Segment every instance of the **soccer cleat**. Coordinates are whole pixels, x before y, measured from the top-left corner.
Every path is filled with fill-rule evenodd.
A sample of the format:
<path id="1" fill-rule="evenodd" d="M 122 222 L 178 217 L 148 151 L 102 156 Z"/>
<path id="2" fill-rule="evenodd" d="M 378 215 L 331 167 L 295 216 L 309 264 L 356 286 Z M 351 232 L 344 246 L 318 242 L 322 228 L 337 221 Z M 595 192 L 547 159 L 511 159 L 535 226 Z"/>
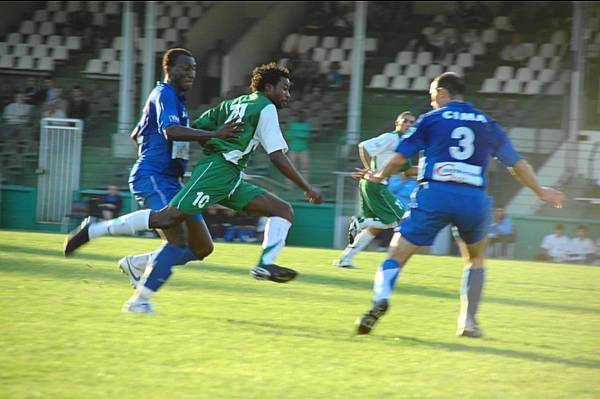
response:
<path id="1" fill-rule="evenodd" d="M 475 324 L 471 325 L 470 325 L 463 327 L 459 327 L 457 331 L 456 335 L 459 336 L 474 338 L 479 338 L 483 336 L 483 333 L 481 329 Z"/>
<path id="2" fill-rule="evenodd" d="M 388 299 L 382 299 L 374 303 L 373 307 L 362 316 L 356 323 L 358 325 L 357 330 L 357 334 L 362 335 L 369 334 L 374 326 L 378 319 L 386 313 L 389 307 Z"/>
<path id="3" fill-rule="evenodd" d="M 357 218 L 353 216 L 350 218 L 350 222 L 348 232 L 348 242 L 351 246 L 354 242 L 355 238 L 358 234 L 360 230 L 360 224 Z"/>
<path id="4" fill-rule="evenodd" d="M 287 268 L 278 266 L 279 265 L 271 264 L 269 265 L 265 265 L 257 266 L 250 270 L 250 275 L 258 280 L 268 280 L 273 281 L 279 283 L 284 283 L 292 280 L 299 274 L 292 269 Z"/>
<path id="5" fill-rule="evenodd" d="M 339 258 L 341 259 L 336 259 L 333 263 L 333 265 L 339 267 L 343 268 L 354 269 L 359 268 L 350 261 L 343 258 Z"/>
<path id="6" fill-rule="evenodd" d="M 121 258 L 118 262 L 119 267 L 122 273 L 128 276 L 132 288 L 136 289 L 140 283 L 141 277 L 143 273 L 143 270 L 141 271 L 136 268 L 131 261 L 132 256 L 128 256 Z"/>
<path id="7" fill-rule="evenodd" d="M 88 242 L 89 242 L 89 235 L 88 231 L 91 224 L 95 223 L 96 218 L 89 216 L 83 220 L 81 224 L 77 228 L 73 230 L 65 240 L 64 249 L 64 255 L 69 256 L 77 249 Z"/>
<path id="8" fill-rule="evenodd" d="M 154 309 L 152 304 L 149 302 L 137 300 L 133 300 L 135 301 L 130 301 L 124 304 L 122 308 L 123 312 L 139 313 L 148 314 L 155 314 L 157 313 Z"/>

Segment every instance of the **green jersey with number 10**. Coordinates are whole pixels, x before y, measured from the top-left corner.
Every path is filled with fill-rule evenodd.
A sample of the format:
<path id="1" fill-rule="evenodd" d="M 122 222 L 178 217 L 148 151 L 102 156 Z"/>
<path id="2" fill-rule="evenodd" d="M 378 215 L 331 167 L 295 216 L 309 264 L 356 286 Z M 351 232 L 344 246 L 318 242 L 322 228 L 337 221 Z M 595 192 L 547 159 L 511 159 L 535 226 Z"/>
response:
<path id="1" fill-rule="evenodd" d="M 204 155 L 222 154 L 223 158 L 236 166 L 240 171 L 244 170 L 251 155 L 260 143 L 268 154 L 280 150 L 286 152 L 288 147 L 280 129 L 276 107 L 262 92 L 255 92 L 248 95 L 243 95 L 234 99 L 222 101 L 219 105 L 204 112 L 193 124 L 196 129 L 215 130 L 226 123 L 237 118 L 244 123 L 243 130 L 237 137 L 224 139 L 213 138 L 207 141 L 204 146 Z"/>

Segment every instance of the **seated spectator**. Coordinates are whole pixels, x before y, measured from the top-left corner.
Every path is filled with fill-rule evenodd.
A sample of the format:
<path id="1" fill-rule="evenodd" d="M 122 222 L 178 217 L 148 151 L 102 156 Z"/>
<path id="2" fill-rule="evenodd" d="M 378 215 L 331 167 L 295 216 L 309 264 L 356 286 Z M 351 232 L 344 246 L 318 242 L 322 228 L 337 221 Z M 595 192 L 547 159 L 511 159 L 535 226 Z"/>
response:
<path id="1" fill-rule="evenodd" d="M 72 88 L 71 97 L 67 106 L 67 117 L 77 119 L 87 119 L 90 114 L 90 109 L 88 101 L 84 98 L 82 90 L 80 86 L 75 86 Z"/>
<path id="2" fill-rule="evenodd" d="M 491 25 L 493 18 L 493 14 L 491 10 L 487 5 L 480 1 L 476 1 L 467 11 L 467 17 L 469 26 L 480 31 L 485 29 Z"/>
<path id="3" fill-rule="evenodd" d="M 3 138 L 22 138 L 29 123 L 30 123 L 33 106 L 25 102 L 25 95 L 21 92 L 17 92 L 14 97 L 14 101 L 6 106 L 3 111 L 3 117 L 6 126 L 2 130 Z"/>
<path id="4" fill-rule="evenodd" d="M 342 84 L 342 79 L 341 75 L 339 71 L 342 67 L 338 61 L 335 61 L 330 63 L 328 71 L 326 76 L 328 84 L 330 88 L 341 88 Z"/>
<path id="5" fill-rule="evenodd" d="M 488 237 L 490 240 L 490 246 L 494 251 L 494 255 L 504 258 L 508 257 L 508 244 L 516 242 L 516 236 L 510 216 L 506 213 L 504 208 L 498 208 L 494 210 L 491 226 L 488 233 Z M 495 252 L 496 244 L 499 244 L 500 248 L 500 253 Z"/>
<path id="6" fill-rule="evenodd" d="M 529 57 L 528 56 L 527 48 L 522 42 L 521 36 L 517 33 L 513 33 L 512 38 L 512 42 L 504 47 L 501 52 L 500 58 L 508 63 L 512 63 L 519 64 Z"/>
<path id="7" fill-rule="evenodd" d="M 437 21 L 433 23 L 431 32 L 428 35 L 420 34 L 417 39 L 414 50 L 417 52 L 424 51 L 432 52 L 434 60 L 438 61 L 443 59 L 445 55 L 445 47 L 447 40 L 447 30 L 444 29 L 444 25 Z"/>
<path id="8" fill-rule="evenodd" d="M 575 233 L 576 237 L 571 239 L 568 252 L 568 260 L 577 263 L 593 263 L 595 259 L 596 248 L 592 239 L 588 237 L 588 230 L 586 226 L 581 225 L 576 228 Z"/>
<path id="9" fill-rule="evenodd" d="M 308 179 L 309 173 L 310 158 L 309 151 L 309 145 L 312 127 L 310 123 L 306 121 L 306 116 L 305 111 L 301 110 L 299 113 L 299 121 L 289 123 L 286 134 L 289 140 L 289 151 L 288 155 L 291 161 L 300 168 L 301 173 Z"/>
<path id="10" fill-rule="evenodd" d="M 557 224 L 554 229 L 554 234 L 547 235 L 543 240 L 540 247 L 543 249 L 543 253 L 537 256 L 536 259 L 557 262 L 565 262 L 568 258 L 568 252 L 570 243 L 570 239 L 564 233 L 564 226 L 561 224 Z"/>
<path id="11" fill-rule="evenodd" d="M 118 217 L 122 207 L 122 199 L 119 193 L 118 187 L 111 184 L 108 188 L 108 194 L 98 200 L 97 207 L 101 212 L 103 220 L 110 220 Z"/>
<path id="12" fill-rule="evenodd" d="M 50 95 L 48 100 L 43 104 L 42 109 L 42 117 L 49 118 L 67 118 L 67 102 L 61 98 L 62 94 L 62 89 L 58 88 L 53 88 L 52 92 L 48 92 Z"/>
<path id="13" fill-rule="evenodd" d="M 46 94 L 41 91 L 34 77 L 28 77 L 26 80 L 24 92 L 25 98 L 26 103 L 33 105 L 40 105 L 44 100 L 44 95 Z"/>

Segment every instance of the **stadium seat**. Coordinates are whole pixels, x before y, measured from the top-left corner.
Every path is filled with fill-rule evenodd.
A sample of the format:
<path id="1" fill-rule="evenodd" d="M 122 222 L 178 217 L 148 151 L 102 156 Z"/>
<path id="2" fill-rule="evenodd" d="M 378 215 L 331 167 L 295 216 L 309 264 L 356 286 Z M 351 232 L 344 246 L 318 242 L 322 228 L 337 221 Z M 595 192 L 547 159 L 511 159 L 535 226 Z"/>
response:
<path id="1" fill-rule="evenodd" d="M 102 27 L 106 26 L 106 18 L 105 14 L 99 13 L 95 13 L 93 14 L 92 25 L 95 26 Z"/>
<path id="2" fill-rule="evenodd" d="M 487 78 L 489 79 L 485 79 L 480 90 L 480 92 L 485 93 L 496 93 L 500 91 L 500 83 L 497 79 L 491 78 Z"/>
<path id="3" fill-rule="evenodd" d="M 548 64 L 548 68 L 556 70 L 558 70 L 562 69 L 561 64 L 562 64 L 562 60 L 560 56 L 556 56 L 551 59 L 550 59 Z"/>
<path id="4" fill-rule="evenodd" d="M 13 48 L 12 54 L 16 57 L 21 57 L 29 55 L 29 51 L 30 47 L 27 44 L 21 43 L 16 45 Z"/>
<path id="5" fill-rule="evenodd" d="M 65 24 L 69 22 L 69 16 L 67 12 L 65 11 L 57 11 L 53 16 L 52 21 L 57 24 Z"/>
<path id="6" fill-rule="evenodd" d="M 545 43 L 540 46 L 538 55 L 545 58 L 551 58 L 555 56 L 555 46 L 551 43 Z"/>
<path id="7" fill-rule="evenodd" d="M 345 37 L 342 42 L 341 48 L 345 50 L 349 50 L 353 48 L 353 38 L 351 37 Z"/>
<path id="8" fill-rule="evenodd" d="M 497 39 L 497 33 L 495 29 L 490 28 L 485 30 L 484 30 L 482 34 L 482 41 L 487 44 L 492 44 L 496 43 Z"/>
<path id="9" fill-rule="evenodd" d="M 282 44 L 282 51 L 285 53 L 291 53 L 298 45 L 300 37 L 300 35 L 296 33 L 292 33 L 292 34 L 287 35 Z"/>
<path id="10" fill-rule="evenodd" d="M 99 59 L 90 59 L 87 64 L 86 68 L 83 73 L 92 74 L 97 74 L 102 73 L 103 66 L 103 62 Z"/>
<path id="11" fill-rule="evenodd" d="M 34 47 L 33 50 L 32 56 L 35 58 L 42 58 L 47 57 L 48 51 L 48 47 L 45 45 L 41 44 Z"/>
<path id="12" fill-rule="evenodd" d="M 337 37 L 331 36 L 325 36 L 322 40 L 321 47 L 325 49 L 332 49 L 338 47 L 338 42 Z"/>
<path id="13" fill-rule="evenodd" d="M 24 38 L 22 38 L 21 34 L 16 32 L 13 32 L 8 34 L 6 41 L 8 45 L 15 45 L 24 41 Z"/>
<path id="14" fill-rule="evenodd" d="M 486 50 L 485 44 L 481 41 L 474 41 L 470 46 L 469 53 L 475 56 L 479 55 L 483 55 L 485 54 Z"/>
<path id="15" fill-rule="evenodd" d="M 545 63 L 545 61 L 543 57 L 538 56 L 534 56 L 529 59 L 527 66 L 529 68 L 536 71 L 539 70 L 544 69 Z"/>
<path id="16" fill-rule="evenodd" d="M 51 56 L 56 61 L 64 61 L 68 60 L 68 51 L 66 47 L 64 46 L 59 46 L 54 48 L 53 48 Z"/>
<path id="17" fill-rule="evenodd" d="M 554 82 L 550 85 L 550 86 L 547 93 L 550 95 L 563 95 L 565 94 L 564 83 L 559 80 Z"/>
<path id="18" fill-rule="evenodd" d="M 31 46 L 34 46 L 39 45 L 43 43 L 43 39 L 41 35 L 37 34 L 31 34 L 33 35 L 29 35 L 29 36 L 26 43 Z"/>
<path id="19" fill-rule="evenodd" d="M 528 68 L 524 67 L 518 69 L 515 78 L 520 81 L 523 82 L 527 82 L 533 80 L 533 71 Z"/>
<path id="20" fill-rule="evenodd" d="M 171 28 L 164 30 L 162 38 L 167 42 L 169 46 L 174 43 L 178 40 L 178 34 L 176 29 Z"/>
<path id="21" fill-rule="evenodd" d="M 503 92 L 506 93 L 515 94 L 519 94 L 523 91 L 522 90 L 521 88 L 522 84 L 519 80 L 515 79 L 509 79 L 504 85 Z"/>
<path id="22" fill-rule="evenodd" d="M 410 78 L 414 78 L 420 76 L 421 76 L 421 66 L 416 64 L 411 64 L 406 67 L 404 74 L 405 75 Z"/>
<path id="23" fill-rule="evenodd" d="M 62 37 L 57 35 L 50 35 L 46 40 L 46 45 L 50 47 L 53 47 L 62 45 Z"/>
<path id="24" fill-rule="evenodd" d="M 412 83 L 411 90 L 418 91 L 428 91 L 429 89 L 430 83 L 429 79 L 423 76 L 418 76 L 420 77 L 414 78 Z"/>
<path id="25" fill-rule="evenodd" d="M 372 52 L 377 51 L 378 44 L 376 38 L 366 38 L 364 44 L 364 51 L 367 52 Z"/>
<path id="26" fill-rule="evenodd" d="M 442 73 L 443 69 L 441 65 L 437 64 L 431 64 L 426 67 L 425 72 L 425 76 L 430 80 L 436 77 Z"/>
<path id="27" fill-rule="evenodd" d="M 329 51 L 329 53 L 327 57 L 328 60 L 333 62 L 334 61 L 340 62 L 345 60 L 345 50 L 338 48 L 334 48 Z"/>
<path id="28" fill-rule="evenodd" d="M 301 53 L 305 53 L 311 49 L 317 46 L 318 41 L 318 37 L 313 35 L 313 36 L 302 35 L 299 42 L 298 47 L 298 51 Z"/>
<path id="29" fill-rule="evenodd" d="M 513 67 L 511 66 L 498 66 L 495 71 L 494 78 L 500 81 L 507 81 L 513 78 Z"/>
<path id="30" fill-rule="evenodd" d="M 7 54 L 0 57 L 0 68 L 14 68 L 15 62 L 15 57 L 9 54 Z"/>
<path id="31" fill-rule="evenodd" d="M 474 66 L 474 62 L 473 55 L 469 53 L 460 53 L 457 58 L 456 63 L 458 65 L 459 65 L 464 68 L 470 68 Z"/>
<path id="32" fill-rule="evenodd" d="M 47 36 L 55 34 L 54 33 L 54 23 L 50 21 L 47 21 L 42 23 L 39 29 L 39 34 L 43 36 Z"/>
<path id="33" fill-rule="evenodd" d="M 555 31 L 552 35 L 550 42 L 555 45 L 562 46 L 567 44 L 567 34 L 563 31 Z"/>
<path id="34" fill-rule="evenodd" d="M 36 23 L 30 20 L 26 20 L 21 23 L 19 31 L 22 35 L 30 35 L 36 33 Z"/>
<path id="35" fill-rule="evenodd" d="M 387 63 L 384 67 L 383 74 L 384 76 L 389 77 L 394 77 L 400 75 L 401 71 L 400 65 L 395 63 Z"/>
<path id="36" fill-rule="evenodd" d="M 431 64 L 433 60 L 433 57 L 431 52 L 419 52 L 416 57 L 416 64 L 423 66 Z"/>
<path id="37" fill-rule="evenodd" d="M 397 54 L 395 62 L 400 65 L 408 65 L 412 63 L 413 57 L 413 52 L 409 51 L 402 51 Z"/>
<path id="38" fill-rule="evenodd" d="M 177 18 L 183 16 L 183 7 L 179 4 L 175 3 L 171 3 L 170 6 L 169 15 L 174 18 Z"/>
<path id="39" fill-rule="evenodd" d="M 325 49 L 320 47 L 317 47 L 312 50 L 312 59 L 313 61 L 322 62 L 326 60 L 327 58 L 327 52 L 329 52 Z"/>
<path id="40" fill-rule="evenodd" d="M 33 57 L 29 56 L 21 56 L 23 57 L 19 57 L 17 64 L 17 69 L 30 70 L 34 68 L 33 61 Z"/>
<path id="41" fill-rule="evenodd" d="M 9 50 L 8 44 L 4 42 L 0 42 L 0 56 L 2 56 L 8 54 Z"/>
<path id="42" fill-rule="evenodd" d="M 108 67 L 106 73 L 106 74 L 113 75 L 119 75 L 121 71 L 120 70 L 121 65 L 120 61 L 116 60 L 112 60 L 108 65 Z"/>
<path id="43" fill-rule="evenodd" d="M 176 22 L 176 26 L 177 26 L 179 30 L 186 30 L 190 28 L 191 24 L 190 18 L 187 16 L 181 16 L 177 18 Z"/>
<path id="44" fill-rule="evenodd" d="M 112 48 L 119 51 L 123 49 L 123 40 L 122 36 L 116 36 L 118 37 L 114 37 L 112 43 Z"/>
<path id="45" fill-rule="evenodd" d="M 67 36 L 65 45 L 68 50 L 76 51 L 81 49 L 82 45 L 82 38 L 78 36 Z"/>
<path id="46" fill-rule="evenodd" d="M 463 68 L 459 65 L 452 65 L 448 67 L 446 71 L 455 73 L 460 76 L 462 77 L 464 76 L 464 72 Z"/>
<path id="47" fill-rule="evenodd" d="M 44 71 L 53 71 L 54 69 L 54 61 L 52 58 L 48 57 L 45 57 L 41 58 L 38 65 L 38 69 Z"/>
<path id="48" fill-rule="evenodd" d="M 528 42 L 526 43 L 522 43 L 522 45 L 525 50 L 525 54 L 527 57 L 531 57 L 535 55 L 536 45 L 535 43 Z"/>
<path id="49" fill-rule="evenodd" d="M 526 82 L 525 89 L 525 94 L 531 95 L 535 95 L 540 93 L 542 85 L 542 82 L 541 82 L 537 80 L 530 80 Z"/>
<path id="50" fill-rule="evenodd" d="M 395 90 L 408 90 L 409 88 L 409 82 L 407 77 L 402 75 L 398 75 L 400 76 L 395 76 L 392 81 L 392 83 L 390 89 Z"/>
<path id="51" fill-rule="evenodd" d="M 498 16 L 496 17 L 495 17 L 492 24 L 495 29 L 500 30 L 505 30 L 509 31 L 512 30 L 512 26 L 509 17 L 505 16 Z"/>
<path id="52" fill-rule="evenodd" d="M 351 75 L 352 71 L 352 66 L 351 61 L 347 60 L 346 61 L 342 61 L 340 64 L 341 68 L 340 67 L 339 73 L 344 76 L 346 76 Z"/>
<path id="53" fill-rule="evenodd" d="M 161 30 L 163 29 L 167 29 L 170 27 L 171 23 L 171 17 L 166 15 L 163 15 L 159 17 L 157 23 L 156 28 Z"/>
<path id="54" fill-rule="evenodd" d="M 35 11 L 33 15 L 33 21 L 38 22 L 43 22 L 49 19 L 48 11 L 43 9 L 39 9 Z"/>
<path id="55" fill-rule="evenodd" d="M 554 71 L 551 69 L 544 69 L 540 71 L 539 71 L 537 79 L 543 83 L 547 83 L 552 81 L 554 77 Z"/>
<path id="56" fill-rule="evenodd" d="M 188 14 L 191 18 L 196 19 L 202 16 L 203 12 L 203 10 L 202 6 L 199 5 L 195 3 L 191 5 L 189 9 Z"/>
<path id="57" fill-rule="evenodd" d="M 165 40 L 161 38 L 155 38 L 155 50 L 158 52 L 164 52 L 167 50 L 167 46 Z"/>
<path id="58" fill-rule="evenodd" d="M 368 87 L 371 88 L 388 88 L 388 79 L 385 75 L 379 74 L 378 75 L 374 75 L 371 79 L 371 81 Z"/>

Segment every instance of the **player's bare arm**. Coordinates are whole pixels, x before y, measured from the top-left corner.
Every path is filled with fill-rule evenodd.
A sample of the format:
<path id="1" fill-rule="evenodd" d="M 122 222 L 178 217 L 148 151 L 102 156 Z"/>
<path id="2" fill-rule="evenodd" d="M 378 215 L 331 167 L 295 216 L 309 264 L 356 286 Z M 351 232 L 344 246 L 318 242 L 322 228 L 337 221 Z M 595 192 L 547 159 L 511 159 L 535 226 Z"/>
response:
<path id="1" fill-rule="evenodd" d="M 377 183 L 381 183 L 385 179 L 389 177 L 400 169 L 400 167 L 406 163 L 407 159 L 403 155 L 396 153 L 389 161 L 383 169 L 379 171 L 374 172 L 370 171 L 365 171 L 364 178 L 372 182 Z"/>
<path id="2" fill-rule="evenodd" d="M 550 187 L 541 186 L 538 182 L 529 163 L 525 160 L 521 159 L 514 164 L 509 170 L 514 177 L 524 185 L 528 187 L 544 202 L 552 203 L 557 208 L 562 208 L 562 202 L 566 199 L 565 194 Z"/>
<path id="3" fill-rule="evenodd" d="M 366 169 L 369 169 L 371 164 L 371 156 L 366 149 L 363 144 L 364 143 L 360 143 L 358 146 L 359 155 L 361 160 L 363 164 Z"/>
<path id="4" fill-rule="evenodd" d="M 168 140 L 179 141 L 193 141 L 202 144 L 211 139 L 214 138 L 224 139 L 237 137 L 238 133 L 243 132 L 243 122 L 236 119 L 225 124 L 215 131 L 208 131 L 206 130 L 189 128 L 184 126 L 177 125 L 173 125 L 166 128 L 163 133 Z"/>
<path id="5" fill-rule="evenodd" d="M 281 149 L 268 154 L 271 161 L 281 173 L 303 190 L 305 196 L 309 199 L 310 203 L 314 203 L 317 204 L 322 202 L 322 196 L 318 189 L 312 187 L 304 177 L 297 170 Z"/>

